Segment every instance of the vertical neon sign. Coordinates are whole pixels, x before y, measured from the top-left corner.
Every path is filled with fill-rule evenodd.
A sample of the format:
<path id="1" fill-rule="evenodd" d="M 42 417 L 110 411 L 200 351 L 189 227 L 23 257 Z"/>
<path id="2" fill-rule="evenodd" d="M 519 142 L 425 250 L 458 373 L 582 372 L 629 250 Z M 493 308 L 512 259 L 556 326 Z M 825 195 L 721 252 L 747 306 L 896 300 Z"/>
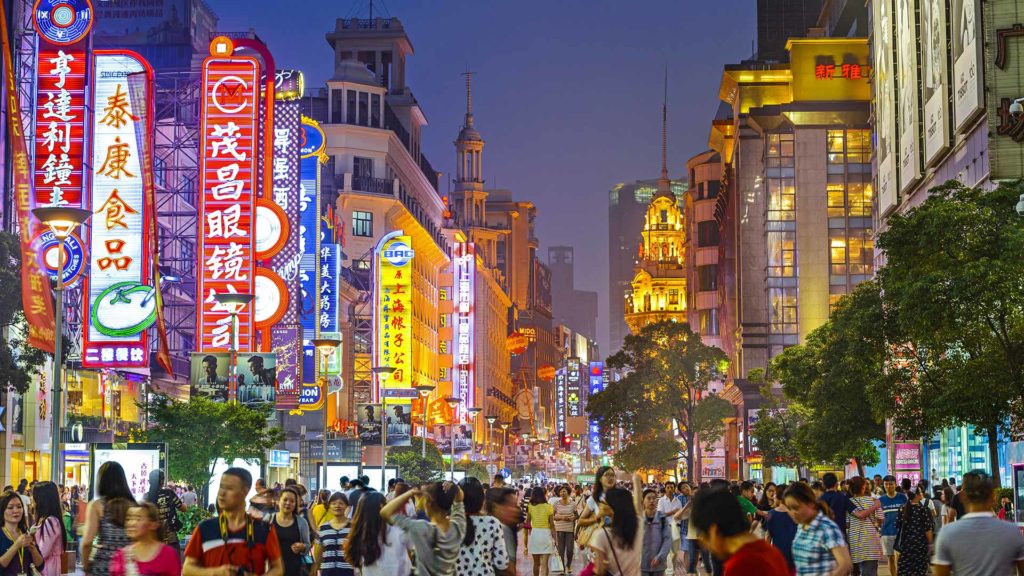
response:
<path id="1" fill-rule="evenodd" d="M 455 376 L 454 381 L 457 387 L 456 394 L 462 401 L 459 412 L 464 416 L 468 407 L 475 406 L 475 379 L 474 350 L 475 314 L 475 246 L 471 243 L 461 242 L 454 245 L 455 283 L 455 320 L 454 333 L 455 355 L 454 366 Z"/>

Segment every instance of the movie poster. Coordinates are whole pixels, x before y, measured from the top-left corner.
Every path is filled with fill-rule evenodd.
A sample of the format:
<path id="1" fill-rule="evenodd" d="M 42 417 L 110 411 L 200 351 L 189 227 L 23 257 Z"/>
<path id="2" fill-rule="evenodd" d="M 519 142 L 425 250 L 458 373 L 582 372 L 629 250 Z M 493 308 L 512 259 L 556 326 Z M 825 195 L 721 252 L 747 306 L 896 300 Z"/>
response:
<path id="1" fill-rule="evenodd" d="M 226 402 L 233 398 L 243 405 L 254 406 L 274 403 L 276 394 L 276 355 L 272 353 L 237 353 L 237 365 L 233 382 L 230 376 L 230 353 L 193 353 L 191 362 L 190 397 L 205 397 L 218 402 Z"/>
<path id="2" fill-rule="evenodd" d="M 382 421 L 382 408 L 380 404 L 357 404 L 357 414 L 358 432 L 360 440 L 363 446 L 374 445 L 379 446 L 381 443 Z"/>
<path id="3" fill-rule="evenodd" d="M 386 409 L 387 425 L 387 431 L 386 442 L 388 446 L 411 446 L 411 413 L 409 404 L 388 404 Z"/>

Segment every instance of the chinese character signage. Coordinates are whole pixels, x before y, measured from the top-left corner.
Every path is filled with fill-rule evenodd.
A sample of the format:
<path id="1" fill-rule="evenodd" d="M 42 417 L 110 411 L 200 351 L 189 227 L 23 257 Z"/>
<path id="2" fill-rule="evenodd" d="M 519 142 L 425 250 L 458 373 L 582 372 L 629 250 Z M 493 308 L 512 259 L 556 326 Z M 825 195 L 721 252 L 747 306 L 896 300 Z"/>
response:
<path id="1" fill-rule="evenodd" d="M 84 135 L 86 115 L 85 89 L 88 58 L 84 50 L 53 47 L 42 45 L 38 52 L 38 94 L 36 112 L 35 206 L 55 205 L 81 207 L 83 203 L 83 185 Z M 115 155 L 113 169 L 119 164 Z"/>
<path id="2" fill-rule="evenodd" d="M 566 384 L 566 403 L 567 417 L 572 418 L 583 416 L 582 401 L 582 392 L 580 372 L 580 360 L 577 358 L 569 358 L 567 361 Z"/>
<path id="3" fill-rule="evenodd" d="M 221 293 L 253 293 L 255 279 L 253 228 L 256 124 L 259 88 L 259 65 L 255 59 L 248 57 L 211 57 L 204 60 L 200 172 L 202 187 L 199 218 L 200 222 L 198 297 L 203 300 L 197 312 L 197 346 L 201 352 L 227 350 L 230 346 L 231 322 L 230 311 L 216 302 L 214 295 Z M 237 332 L 238 350 L 249 350 L 252 342 L 253 315 L 247 305 L 238 313 Z"/>
<path id="4" fill-rule="evenodd" d="M 870 75 L 870 66 L 854 63 L 850 63 L 834 64 L 830 63 L 828 64 L 817 64 L 815 67 L 815 79 L 820 80 L 867 80 Z"/>
<path id="5" fill-rule="evenodd" d="M 301 327 L 296 324 L 279 324 L 271 328 L 271 339 L 274 344 L 272 350 L 277 360 L 277 385 L 276 408 L 280 410 L 293 410 L 299 406 L 299 398 L 301 391 L 301 383 L 299 375 L 299 369 L 301 361 Z"/>
<path id="6" fill-rule="evenodd" d="M 158 301 L 151 286 L 146 283 L 151 277 L 146 216 L 149 209 L 145 192 L 141 145 L 148 140 L 148 119 L 143 117 L 147 108 L 129 95 L 128 78 L 137 74 L 146 79 L 144 92 L 148 92 L 152 83 L 152 72 L 142 58 L 134 53 L 117 51 L 96 51 L 94 64 L 91 167 L 89 204 L 93 214 L 86 228 L 90 244 L 89 270 L 84 287 L 83 366 L 98 368 L 148 366 L 148 342 L 146 329 L 156 321 Z"/>
<path id="7" fill-rule="evenodd" d="M 474 358 L 475 310 L 475 277 L 476 267 L 475 244 L 461 242 L 454 245 L 454 335 L 453 342 L 454 346 L 453 359 L 455 393 L 461 400 L 460 411 L 464 413 L 467 408 L 475 405 L 475 375 Z"/>
<path id="8" fill-rule="evenodd" d="M 604 370 L 604 362 L 589 362 L 589 379 L 588 398 L 604 390 L 605 389 Z M 591 418 L 589 422 L 588 438 L 589 440 L 589 450 L 591 455 L 598 455 L 602 453 L 599 422 Z"/>
<path id="9" fill-rule="evenodd" d="M 321 292 L 320 274 L 321 270 L 320 200 L 321 166 L 327 159 L 324 155 L 325 135 L 315 120 L 302 116 L 300 122 L 300 169 L 299 190 L 296 210 L 299 215 L 298 245 L 299 265 L 298 271 L 299 301 L 298 311 L 302 332 L 303 345 L 301 374 L 303 385 L 318 386 L 316 379 L 319 362 L 318 353 L 310 341 L 320 336 Z M 305 406 L 304 402 L 312 403 L 313 395 L 303 393 L 300 399 L 300 406 Z"/>
<path id="10" fill-rule="evenodd" d="M 376 245 L 373 262 L 375 283 L 374 288 L 375 307 L 374 312 L 374 333 L 377 339 L 374 348 L 375 366 L 394 368 L 394 372 L 380 383 L 387 389 L 412 387 L 412 310 L 413 306 L 412 293 L 413 260 L 415 256 L 411 243 L 411 237 L 398 230 L 385 235 Z M 410 399 L 397 399 L 396 402 L 409 403 Z M 377 390 L 377 398 L 381 397 L 381 390 Z"/>
<path id="11" fill-rule="evenodd" d="M 556 399 L 555 414 L 556 432 L 560 439 L 566 430 L 566 368 L 560 368 L 556 372 L 555 383 Z"/>

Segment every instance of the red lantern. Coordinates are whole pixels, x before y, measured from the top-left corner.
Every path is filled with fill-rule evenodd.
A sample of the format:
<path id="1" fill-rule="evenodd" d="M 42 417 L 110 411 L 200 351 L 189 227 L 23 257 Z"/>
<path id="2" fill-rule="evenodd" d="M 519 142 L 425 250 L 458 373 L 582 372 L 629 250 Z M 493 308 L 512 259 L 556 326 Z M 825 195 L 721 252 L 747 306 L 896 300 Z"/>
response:
<path id="1" fill-rule="evenodd" d="M 554 379 L 556 374 L 556 370 L 554 366 L 546 364 L 538 368 L 537 373 L 537 377 L 541 380 L 546 382 L 550 382 Z"/>
<path id="2" fill-rule="evenodd" d="M 527 337 L 516 331 L 515 331 L 508 335 L 506 344 L 509 352 L 513 355 L 519 355 L 527 350 L 529 342 Z"/>

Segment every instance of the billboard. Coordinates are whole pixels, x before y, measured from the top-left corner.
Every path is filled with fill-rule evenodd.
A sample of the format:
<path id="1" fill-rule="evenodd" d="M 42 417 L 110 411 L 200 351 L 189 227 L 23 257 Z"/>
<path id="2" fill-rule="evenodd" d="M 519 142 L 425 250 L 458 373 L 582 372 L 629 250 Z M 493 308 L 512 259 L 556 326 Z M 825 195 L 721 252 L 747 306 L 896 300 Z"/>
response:
<path id="1" fill-rule="evenodd" d="M 413 270 L 412 261 L 415 257 L 411 237 L 397 230 L 383 236 L 375 247 L 373 260 L 374 282 L 374 333 L 377 339 L 374 348 L 374 365 L 394 368 L 394 372 L 385 379 L 380 379 L 382 387 L 388 389 L 408 389 L 412 387 L 412 341 L 413 303 L 412 290 Z M 392 400 L 411 404 L 411 398 Z M 375 398 L 383 397 L 382 390 L 376 389 Z"/>
<path id="2" fill-rule="evenodd" d="M 918 77 L 919 61 L 918 57 L 916 0 L 896 0 L 896 24 L 897 68 L 898 120 L 897 124 L 900 128 L 899 139 L 899 161 L 900 193 L 905 193 L 921 177 L 921 143 L 919 109 L 920 99 Z"/>
<path id="3" fill-rule="evenodd" d="M 363 446 L 379 446 L 381 442 L 383 409 L 381 404 L 359 404 L 356 411 L 357 417 L 358 435 Z"/>
<path id="4" fill-rule="evenodd" d="M 1024 174 L 1024 149 L 1021 145 L 1024 140 L 1024 117 L 1010 115 L 1009 109 L 1013 102 L 1024 95 L 1024 72 L 1022 68 L 1021 48 L 1022 42 L 1020 24 L 1022 18 L 1019 5 L 1011 0 L 992 0 L 986 3 L 984 24 L 986 52 L 984 75 L 987 93 L 988 149 L 990 176 L 993 180 L 1011 180 L 1019 178 Z"/>
<path id="5" fill-rule="evenodd" d="M 567 395 L 566 390 L 566 369 L 563 367 L 556 370 L 555 383 L 555 426 L 558 437 L 562 437 L 565 433 L 566 429 L 566 399 Z"/>
<path id="6" fill-rule="evenodd" d="M 954 127 L 957 133 L 965 132 L 973 118 L 983 109 L 984 97 L 984 83 L 982 79 L 982 43 L 979 37 L 981 33 L 981 0 L 951 0 L 953 79 Z"/>
<path id="7" fill-rule="evenodd" d="M 925 163 L 930 166 L 948 149 L 950 131 L 948 66 L 946 0 L 918 0 L 920 5 L 921 77 L 922 98 L 924 103 Z"/>
<path id="8" fill-rule="evenodd" d="M 83 48 L 51 45 L 41 38 L 37 63 L 37 81 L 35 153 L 35 177 L 34 206 L 59 206 L 82 207 L 84 183 L 87 177 L 84 171 L 87 108 L 86 91 L 88 56 Z"/>
<path id="9" fill-rule="evenodd" d="M 166 460 L 166 445 L 159 443 L 96 443 L 91 445 L 90 466 L 92 473 L 92 480 L 90 484 L 91 497 L 95 497 L 95 488 L 98 484 L 100 467 L 106 462 L 115 461 L 123 467 L 130 491 L 138 502 L 145 500 L 145 495 L 149 487 L 149 473 L 155 469 L 165 470 Z"/>
<path id="10" fill-rule="evenodd" d="M 895 88 L 893 30 L 894 24 L 891 0 L 876 0 L 872 2 L 874 30 L 874 45 L 873 49 L 874 69 L 874 114 L 875 120 L 874 141 L 877 172 L 878 209 L 881 217 L 898 204 L 898 185 L 896 153 Z"/>
<path id="11" fill-rule="evenodd" d="M 298 246 L 299 262 L 298 276 L 299 296 L 298 312 L 303 342 L 301 374 L 303 385 L 316 386 L 316 377 L 319 367 L 318 354 L 310 341 L 320 336 L 321 295 L 320 280 L 321 238 L 319 231 L 321 165 L 327 160 L 324 152 L 326 137 L 316 121 L 301 115 L 300 122 L 300 166 L 298 208 L 299 218 Z M 300 408 L 309 409 L 311 396 L 304 393 L 300 399 Z"/>
<path id="12" fill-rule="evenodd" d="M 411 446 L 411 406 L 407 404 L 394 403 L 390 398 L 386 405 L 385 418 L 387 423 L 386 430 L 386 440 L 388 446 Z"/>
<path id="13" fill-rule="evenodd" d="M 254 293 L 255 286 L 253 221 L 254 205 L 255 163 L 260 67 L 252 57 L 232 57 L 210 56 L 203 61 L 200 168 L 201 188 L 199 213 L 198 286 L 197 293 L 202 300 L 197 310 L 197 349 L 204 352 L 223 351 L 230 348 L 231 321 L 230 310 L 216 302 L 214 296 L 219 293 Z M 250 350 L 252 345 L 253 327 L 252 306 L 245 306 L 237 315 L 237 350 Z"/>
<path id="14" fill-rule="evenodd" d="M 604 376 L 604 362 L 589 362 L 588 393 L 588 398 L 604 390 L 606 386 L 606 382 Z M 599 455 L 603 452 L 601 443 L 599 422 L 593 419 L 589 419 L 588 440 L 589 451 L 591 455 Z"/>
<path id="15" fill-rule="evenodd" d="M 462 401 L 459 407 L 460 415 L 465 416 L 467 408 L 475 406 L 475 372 L 474 359 L 475 349 L 474 345 L 475 323 L 475 277 L 476 267 L 475 244 L 466 242 L 457 242 L 454 247 L 454 281 L 455 285 L 454 326 L 454 381 L 455 393 Z"/>
<path id="16" fill-rule="evenodd" d="M 299 373 L 301 362 L 301 343 L 300 339 L 301 327 L 296 324 L 282 324 L 271 327 L 272 351 L 277 360 L 277 377 L 276 408 L 280 410 L 293 410 L 298 408 L 301 389 L 301 384 Z"/>
<path id="17" fill-rule="evenodd" d="M 275 403 L 277 373 L 276 366 L 276 356 L 272 353 L 244 353 L 236 355 L 237 363 L 234 380 L 230 376 L 230 353 L 200 353 L 192 353 L 190 376 L 190 395 L 194 397 L 202 396 L 218 402 L 225 402 L 234 396 L 239 403 L 252 406 Z"/>
<path id="18" fill-rule="evenodd" d="M 86 229 L 91 249 L 84 288 L 83 365 L 90 368 L 145 367 L 149 364 L 147 329 L 156 321 L 158 301 L 153 286 L 146 283 L 152 278 L 149 236 L 150 232 L 146 216 L 149 210 L 142 148 L 149 145 L 151 118 L 146 118 L 152 87 L 152 69 L 139 55 L 130 52 L 97 50 L 95 54 L 92 97 L 93 115 L 91 145 L 92 172 L 89 188 L 89 203 L 93 214 Z M 130 77 L 143 78 L 143 94 L 131 98 L 128 83 Z"/>

